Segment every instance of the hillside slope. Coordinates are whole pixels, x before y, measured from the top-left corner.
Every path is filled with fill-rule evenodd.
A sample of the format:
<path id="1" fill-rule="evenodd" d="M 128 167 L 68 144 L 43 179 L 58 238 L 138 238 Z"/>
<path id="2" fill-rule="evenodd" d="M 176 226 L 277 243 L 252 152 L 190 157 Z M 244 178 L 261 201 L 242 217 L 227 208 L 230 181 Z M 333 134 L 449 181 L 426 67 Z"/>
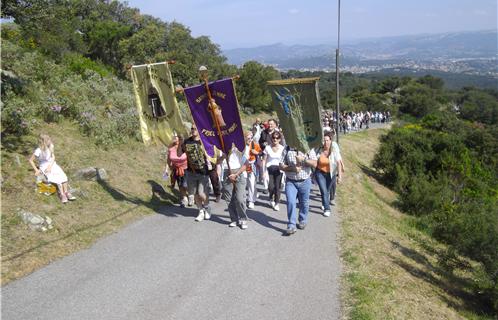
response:
<path id="1" fill-rule="evenodd" d="M 347 170 L 344 181 L 339 188 L 340 211 L 342 228 L 342 256 L 345 264 L 344 283 L 345 318 L 357 319 L 493 319 L 480 314 L 482 310 L 470 293 L 474 276 L 456 266 L 453 273 L 445 271 L 444 267 L 446 247 L 417 229 L 415 220 L 399 211 L 396 206 L 397 195 L 377 181 L 376 176 L 370 165 L 374 155 L 379 146 L 379 137 L 387 131 L 380 128 L 344 136 L 341 141 L 341 147 Z M 458 261 L 450 262 L 463 267 L 474 262 L 458 257 Z"/>
<path id="2" fill-rule="evenodd" d="M 25 275 L 58 258 L 89 246 L 98 238 L 113 232 L 141 216 L 154 213 L 158 208 L 174 200 L 174 194 L 168 191 L 167 182 L 162 179 L 163 162 L 160 147 L 146 147 L 141 143 L 132 139 L 127 143 L 104 150 L 96 145 L 93 139 L 82 136 L 75 124 L 68 121 L 64 121 L 58 124 L 42 124 L 32 131 L 49 133 L 54 142 L 57 162 L 67 173 L 71 187 L 76 189 L 77 201 L 62 205 L 55 195 L 45 196 L 36 192 L 34 173 L 27 160 L 37 145 L 35 134 L 24 136 L 21 140 L 11 141 L 6 136 L 2 141 L 2 230 L 1 234 L 2 248 L 1 258 L 2 272 L 2 285 L 12 280 Z M 30 230 L 21 220 L 17 213 L 20 208 L 42 216 L 47 215 L 54 220 L 54 228 L 45 233 Z M 110 179 L 103 182 L 76 180 L 74 176 L 77 170 L 88 167 L 105 168 Z"/>

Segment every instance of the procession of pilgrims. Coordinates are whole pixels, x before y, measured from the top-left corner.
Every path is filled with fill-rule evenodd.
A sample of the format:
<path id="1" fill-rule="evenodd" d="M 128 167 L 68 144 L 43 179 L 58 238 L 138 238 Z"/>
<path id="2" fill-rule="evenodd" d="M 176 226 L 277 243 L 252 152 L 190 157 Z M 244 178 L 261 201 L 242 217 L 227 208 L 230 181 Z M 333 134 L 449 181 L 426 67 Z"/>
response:
<path id="1" fill-rule="evenodd" d="M 228 227 L 246 230 L 249 226 L 248 210 L 258 210 L 258 207 L 270 207 L 273 211 L 287 213 L 287 224 L 286 235 L 291 235 L 307 227 L 311 190 L 317 186 L 321 197 L 321 209 L 324 217 L 330 216 L 336 203 L 336 189 L 341 180 L 345 170 L 336 136 L 336 131 L 329 125 L 337 122 L 335 115 L 317 110 L 320 131 L 314 147 L 304 152 L 286 142 L 285 127 L 278 118 L 271 118 L 263 121 L 259 118 L 255 119 L 251 127 L 241 131 L 243 143 L 242 147 L 228 141 L 221 141 L 221 148 L 216 148 L 215 152 L 208 153 L 202 135 L 212 130 L 201 129 L 197 126 L 202 120 L 193 121 L 185 135 L 174 133 L 168 148 L 163 176 L 169 179 L 171 188 L 178 188 L 180 196 L 177 203 L 181 207 L 195 207 L 198 211 L 194 221 L 200 222 L 209 220 L 214 213 L 210 201 L 227 203 L 230 220 Z M 208 120 L 214 131 L 218 130 L 219 140 L 223 140 L 224 134 L 223 129 L 230 125 L 230 119 L 224 119 L 226 107 L 220 105 L 219 93 L 210 89 L 206 75 L 207 68 L 201 66 L 199 71 L 201 82 L 197 89 L 204 95 L 193 96 L 191 100 L 198 103 L 205 95 L 208 111 L 203 120 Z M 289 113 L 294 98 L 287 89 L 279 91 L 278 101 L 283 103 L 284 112 Z M 188 89 L 176 90 L 185 93 L 190 106 Z M 212 133 L 207 133 L 212 138 L 217 139 Z M 194 106 L 193 110 L 201 109 Z"/>
<path id="2" fill-rule="evenodd" d="M 207 221 L 214 213 L 209 201 L 226 202 L 230 218 L 228 227 L 246 230 L 249 226 L 248 210 L 257 210 L 264 207 L 287 214 L 287 228 L 284 234 L 291 235 L 307 227 L 311 192 L 319 192 L 323 217 L 330 217 L 336 202 L 337 187 L 341 183 L 345 170 L 338 142 L 337 132 L 347 133 L 368 128 L 371 122 L 390 122 L 390 113 L 363 111 L 356 113 L 340 113 L 322 110 L 319 100 L 317 78 L 269 81 L 268 85 L 273 94 L 273 103 L 278 117 L 262 120 L 256 117 L 251 126 L 244 129 L 241 122 L 235 92 L 234 77 L 209 83 L 207 67 L 199 67 L 199 84 L 188 88 L 174 87 L 168 62 L 136 66 L 131 68 L 142 135 L 145 145 L 153 143 L 166 145 L 166 153 L 163 174 L 171 189 L 177 188 L 179 192 L 178 206 L 197 208 L 196 222 Z M 67 176 L 55 160 L 55 146 L 49 135 L 41 134 L 37 146 L 29 160 L 35 172 L 40 192 L 49 193 L 57 192 L 61 202 L 65 204 L 76 199 L 71 193 Z M 187 126 L 179 113 L 175 92 L 184 94 L 191 112 L 192 120 Z M 302 105 L 299 98 L 308 94 L 316 100 L 313 105 Z"/>

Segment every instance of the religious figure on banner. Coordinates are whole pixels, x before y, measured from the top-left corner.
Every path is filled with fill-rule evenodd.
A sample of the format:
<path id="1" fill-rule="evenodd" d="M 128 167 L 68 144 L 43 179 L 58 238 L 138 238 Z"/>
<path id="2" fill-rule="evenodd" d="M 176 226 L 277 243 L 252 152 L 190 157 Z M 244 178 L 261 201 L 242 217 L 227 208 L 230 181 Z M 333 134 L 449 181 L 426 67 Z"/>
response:
<path id="1" fill-rule="evenodd" d="M 272 95 L 272 101 L 280 121 L 280 125 L 285 133 L 286 144 L 303 152 L 307 152 L 313 148 L 320 146 L 322 138 L 321 121 L 321 107 L 318 88 L 318 82 L 319 78 L 303 78 L 299 79 L 289 79 L 268 81 L 269 89 Z"/>
<path id="2" fill-rule="evenodd" d="M 154 87 L 150 87 L 148 93 L 148 103 L 152 117 L 155 119 L 161 118 L 161 117 L 165 116 L 165 112 L 161 102 L 161 100 L 156 89 Z"/>
<path id="3" fill-rule="evenodd" d="M 291 106 L 292 104 L 296 105 L 296 100 L 288 88 L 284 87 L 282 87 L 277 90 L 275 90 L 275 95 L 278 101 L 282 107 L 286 115 L 291 115 Z"/>
<path id="4" fill-rule="evenodd" d="M 202 143 L 206 151 L 207 156 L 211 158 L 215 156 L 215 149 L 228 153 L 234 143 L 240 152 L 243 152 L 245 148 L 244 136 L 238 108 L 237 100 L 232 78 L 228 78 L 211 82 L 207 82 L 207 78 L 204 76 L 204 83 L 183 89 L 185 96 L 192 115 L 192 118 L 197 127 Z"/>
<path id="5" fill-rule="evenodd" d="M 208 110 L 209 110 L 213 120 L 213 127 L 217 128 L 216 127 L 216 123 L 217 125 L 217 122 L 221 129 L 221 127 L 225 127 L 226 125 L 222 114 L 222 110 L 220 106 L 216 104 L 215 98 L 214 100 L 213 97 L 208 105 Z"/>

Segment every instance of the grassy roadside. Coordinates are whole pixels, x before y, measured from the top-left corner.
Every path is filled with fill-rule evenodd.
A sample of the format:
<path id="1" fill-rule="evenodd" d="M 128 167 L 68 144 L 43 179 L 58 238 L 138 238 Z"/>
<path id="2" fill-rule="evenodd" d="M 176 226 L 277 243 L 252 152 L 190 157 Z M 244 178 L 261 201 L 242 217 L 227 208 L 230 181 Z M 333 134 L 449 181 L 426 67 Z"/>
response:
<path id="1" fill-rule="evenodd" d="M 49 133 L 54 142 L 57 161 L 68 175 L 71 187 L 78 189 L 78 201 L 62 205 L 55 195 L 47 196 L 36 193 L 33 172 L 27 160 L 36 145 L 35 135 L 25 137 L 20 141 L 13 141 L 6 137 L 2 142 L 2 163 L 1 262 L 1 281 L 2 285 L 32 272 L 56 259 L 90 246 L 99 238 L 116 231 L 142 216 L 158 212 L 160 208 L 174 199 L 168 190 L 166 181 L 162 180 L 163 161 L 161 159 L 161 149 L 157 147 L 145 147 L 142 143 L 135 141 L 106 150 L 97 147 L 90 138 L 82 137 L 75 125 L 68 122 L 57 124 L 44 124 L 36 131 Z M 32 231 L 21 220 L 16 213 L 19 208 L 41 215 L 47 215 L 54 220 L 54 229 L 45 233 Z M 92 181 L 77 181 L 72 177 L 77 170 L 86 167 L 94 167 L 105 168 L 110 179 L 103 183 Z"/>
<path id="2" fill-rule="evenodd" d="M 474 262 L 458 257 L 452 263 L 457 266 L 451 272 L 444 268 L 446 247 L 428 236 L 417 228 L 415 219 L 400 212 L 396 206 L 396 194 L 378 182 L 370 166 L 373 157 L 379 145 L 378 138 L 387 131 L 380 128 L 367 131 L 348 135 L 342 138 L 341 147 L 347 170 L 344 181 L 338 190 L 340 202 L 341 228 L 341 253 L 344 264 L 343 284 L 344 318 L 351 319 L 492 319 L 492 316 L 482 314 L 480 307 L 471 294 L 470 290 L 474 277 L 465 267 Z"/>

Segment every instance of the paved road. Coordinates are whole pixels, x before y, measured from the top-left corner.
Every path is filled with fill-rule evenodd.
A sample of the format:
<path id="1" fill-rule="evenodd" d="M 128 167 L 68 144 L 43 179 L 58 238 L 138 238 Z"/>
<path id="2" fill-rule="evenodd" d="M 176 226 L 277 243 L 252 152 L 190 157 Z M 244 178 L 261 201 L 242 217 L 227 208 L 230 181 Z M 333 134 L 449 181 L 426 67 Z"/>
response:
<path id="1" fill-rule="evenodd" d="M 195 210 L 165 207 L 156 215 L 147 217 L 100 241 L 90 248 L 59 260 L 24 278 L 2 288 L 2 320 L 24 319 L 93 319 L 204 319 L 340 319 L 339 282 L 341 269 L 338 255 L 337 240 L 338 220 L 334 212 L 328 219 L 321 215 L 318 189 L 312 192 L 311 211 L 307 228 L 289 237 L 281 236 L 287 225 L 284 200 L 279 213 L 271 210 L 264 199 L 248 214 L 251 219 L 248 229 L 228 228 L 229 219 L 225 202 L 213 205 L 213 216 L 210 221 L 194 222 Z"/>

